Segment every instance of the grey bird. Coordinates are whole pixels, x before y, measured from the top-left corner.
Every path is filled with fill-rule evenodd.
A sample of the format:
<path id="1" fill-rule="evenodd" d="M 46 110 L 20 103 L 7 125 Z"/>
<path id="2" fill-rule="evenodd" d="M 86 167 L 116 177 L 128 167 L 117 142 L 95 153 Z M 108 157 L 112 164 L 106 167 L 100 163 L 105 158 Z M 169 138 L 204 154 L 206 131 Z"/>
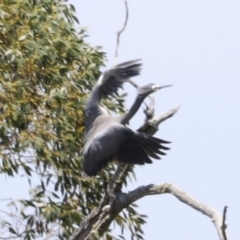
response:
<path id="1" fill-rule="evenodd" d="M 136 132 L 125 126 L 138 110 L 146 97 L 150 94 L 169 85 L 163 86 L 161 87 L 155 84 L 149 84 L 138 89 L 138 93 L 134 103 L 126 114 L 119 116 L 110 116 L 100 107 L 100 100 L 105 97 L 112 96 L 117 93 L 118 88 L 122 88 L 123 83 L 129 81 L 131 77 L 136 76 L 140 74 L 141 66 L 140 60 L 134 60 L 119 64 L 103 73 L 99 78 L 92 90 L 85 107 L 85 122 L 86 128 L 84 138 L 84 147 L 82 151 L 83 159 L 83 168 L 85 173 L 90 176 L 94 176 L 98 174 L 98 172 L 110 162 L 114 160 L 131 164 L 138 164 L 142 165 L 146 163 L 152 163 L 150 157 L 157 159 L 161 158 L 157 155 L 165 155 L 164 150 L 169 150 L 169 148 L 164 146 L 163 144 L 171 143 L 143 133 Z"/>

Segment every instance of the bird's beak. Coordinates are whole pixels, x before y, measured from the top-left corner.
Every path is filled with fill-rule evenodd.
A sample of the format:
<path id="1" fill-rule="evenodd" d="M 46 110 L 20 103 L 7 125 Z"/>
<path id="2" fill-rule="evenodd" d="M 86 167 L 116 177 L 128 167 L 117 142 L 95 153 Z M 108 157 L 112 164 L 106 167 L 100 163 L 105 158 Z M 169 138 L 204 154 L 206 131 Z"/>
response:
<path id="1" fill-rule="evenodd" d="M 160 89 L 170 87 L 174 85 L 164 85 L 162 86 L 157 86 L 157 89 L 160 90 Z"/>

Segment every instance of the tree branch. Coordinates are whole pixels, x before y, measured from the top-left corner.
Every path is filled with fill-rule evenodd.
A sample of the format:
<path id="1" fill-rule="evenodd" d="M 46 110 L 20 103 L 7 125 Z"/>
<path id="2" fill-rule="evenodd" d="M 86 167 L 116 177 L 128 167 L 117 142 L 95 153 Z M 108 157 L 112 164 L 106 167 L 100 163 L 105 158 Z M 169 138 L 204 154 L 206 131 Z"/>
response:
<path id="1" fill-rule="evenodd" d="M 118 51 L 120 43 L 120 36 L 125 29 L 127 25 L 129 13 L 128 8 L 128 4 L 127 0 L 123 1 L 125 2 L 125 7 L 126 11 L 125 20 L 123 27 L 117 32 L 117 38 L 116 42 L 115 55 L 115 62 L 117 65 L 118 61 Z"/>
<path id="2" fill-rule="evenodd" d="M 223 212 L 222 226 L 221 227 L 223 238 L 225 240 L 227 240 L 226 227 L 227 229 L 226 218 L 227 208 L 229 207 L 225 206 Z"/>
<path id="3" fill-rule="evenodd" d="M 155 100 L 152 94 L 151 94 L 148 96 L 150 100 L 150 103 L 148 105 L 144 103 L 146 105 L 146 109 L 144 109 L 144 113 L 146 117 L 146 121 L 152 119 L 154 117 L 155 105 Z"/>
<path id="4" fill-rule="evenodd" d="M 226 234 L 225 229 L 226 231 L 226 226 L 225 222 L 226 216 L 226 212 L 227 208 L 225 206 L 223 217 L 213 208 L 208 206 L 207 205 L 200 202 L 179 189 L 175 186 L 167 183 L 159 185 L 155 185 L 151 184 L 146 186 L 142 186 L 126 194 L 126 200 L 125 204 L 128 205 L 146 196 L 153 195 L 157 195 L 162 194 L 169 193 L 176 197 L 177 199 L 198 211 L 207 216 L 211 219 L 217 231 L 220 240 L 227 240 Z"/>
<path id="5" fill-rule="evenodd" d="M 154 135 L 158 130 L 158 128 L 161 123 L 175 115 L 178 111 L 180 107 L 180 105 L 179 103 L 176 107 L 158 116 L 153 117 L 152 119 L 148 119 L 148 117 L 147 117 L 145 122 L 137 131 L 146 133 L 152 135 Z"/>
<path id="6" fill-rule="evenodd" d="M 186 204 L 196 210 L 209 217 L 212 221 L 215 227 L 220 240 L 227 240 L 226 227 L 226 222 L 225 224 L 227 207 L 224 208 L 223 217 L 219 214 L 217 210 L 204 204 L 182 191 L 177 187 L 171 184 L 166 183 L 159 185 L 155 185 L 151 184 L 146 186 L 141 186 L 134 190 L 127 193 L 120 193 L 122 192 L 115 193 L 115 197 L 112 202 L 112 203 L 107 205 L 103 208 L 101 213 L 96 220 L 91 232 L 83 238 L 75 238 L 75 240 L 99 239 L 99 238 L 105 231 L 116 216 L 120 212 L 131 204 L 142 198 L 146 196 L 164 194 L 168 193 L 173 195 L 180 201 Z"/>
<path id="7" fill-rule="evenodd" d="M 116 192 L 121 191 L 122 181 L 124 177 L 125 179 L 125 173 L 129 171 L 131 165 L 123 163 L 119 163 L 117 168 L 108 186 L 108 193 L 110 193 L 110 195 L 114 194 Z"/>

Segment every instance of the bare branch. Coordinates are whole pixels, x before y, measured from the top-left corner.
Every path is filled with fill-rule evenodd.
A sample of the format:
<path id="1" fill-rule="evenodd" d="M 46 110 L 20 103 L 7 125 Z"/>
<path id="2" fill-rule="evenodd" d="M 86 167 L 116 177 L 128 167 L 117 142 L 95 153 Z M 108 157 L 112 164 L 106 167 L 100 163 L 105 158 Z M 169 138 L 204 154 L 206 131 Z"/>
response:
<path id="1" fill-rule="evenodd" d="M 125 178 L 126 174 L 130 168 L 130 165 L 128 164 L 123 163 L 119 163 L 117 168 L 114 174 L 111 179 L 111 180 L 108 186 L 108 193 L 111 195 L 115 193 L 116 191 L 120 191 L 121 190 L 122 182 L 123 178 Z"/>
<path id="2" fill-rule="evenodd" d="M 125 29 L 127 25 L 129 13 L 128 8 L 128 4 L 127 0 L 123 1 L 125 2 L 125 7 L 126 11 L 125 20 L 123 27 L 117 32 L 117 39 L 116 43 L 115 56 L 115 62 L 117 65 L 118 61 L 118 51 L 120 43 L 120 36 Z"/>
<path id="3" fill-rule="evenodd" d="M 175 115 L 178 111 L 180 107 L 180 105 L 179 103 L 176 107 L 170 110 L 159 116 L 156 116 L 151 119 L 145 121 L 145 122 L 137 131 L 146 133 L 152 135 L 154 135 L 158 130 L 159 125 L 166 120 Z"/>
<path id="4" fill-rule="evenodd" d="M 170 110 L 159 116 L 157 116 L 150 120 L 153 122 L 156 122 L 157 125 L 158 123 L 158 125 L 165 121 L 166 120 L 174 115 L 180 108 L 180 102 L 176 107 Z"/>
<path id="5" fill-rule="evenodd" d="M 145 108 L 144 113 L 146 116 L 146 121 L 149 120 L 150 120 L 154 117 L 155 105 L 155 101 L 153 96 L 152 94 L 148 96 L 150 100 L 150 103 L 148 105 L 144 103 L 146 106 L 146 110 Z"/>
<path id="6" fill-rule="evenodd" d="M 214 208 L 207 206 L 208 205 L 202 203 L 185 193 L 175 186 L 167 183 L 159 185 L 155 185 L 151 184 L 146 186 L 142 186 L 126 194 L 126 204 L 128 205 L 146 196 L 151 195 L 157 195 L 162 194 L 169 193 L 176 197 L 177 199 L 198 211 L 207 216 L 211 219 L 217 231 L 220 240 L 227 240 L 225 231 L 227 227 L 222 227 L 227 225 L 225 224 L 226 212 L 226 208 L 225 206 L 224 211 L 223 218 Z"/>
<path id="7" fill-rule="evenodd" d="M 225 206 L 223 212 L 222 226 L 221 226 L 223 238 L 225 240 L 227 240 L 227 236 L 226 231 L 227 228 L 226 219 L 227 208 L 229 207 Z"/>

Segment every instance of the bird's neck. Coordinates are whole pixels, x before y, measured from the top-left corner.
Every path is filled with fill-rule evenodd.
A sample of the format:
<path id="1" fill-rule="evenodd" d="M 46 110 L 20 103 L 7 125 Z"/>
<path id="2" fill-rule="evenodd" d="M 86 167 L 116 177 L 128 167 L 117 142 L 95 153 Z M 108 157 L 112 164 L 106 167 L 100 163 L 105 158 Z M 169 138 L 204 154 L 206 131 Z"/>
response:
<path id="1" fill-rule="evenodd" d="M 146 95 L 144 95 L 140 94 L 139 96 L 138 94 L 131 108 L 123 115 L 119 117 L 118 117 L 121 124 L 125 124 L 124 125 L 129 123 L 129 122 L 135 114 L 136 114 L 145 98 L 146 98 Z"/>
<path id="2" fill-rule="evenodd" d="M 100 88 L 99 84 L 96 84 L 93 88 L 89 97 L 86 103 L 85 108 L 85 123 L 87 127 L 92 124 L 97 117 L 98 116 L 102 114 L 102 111 L 100 107 Z"/>

